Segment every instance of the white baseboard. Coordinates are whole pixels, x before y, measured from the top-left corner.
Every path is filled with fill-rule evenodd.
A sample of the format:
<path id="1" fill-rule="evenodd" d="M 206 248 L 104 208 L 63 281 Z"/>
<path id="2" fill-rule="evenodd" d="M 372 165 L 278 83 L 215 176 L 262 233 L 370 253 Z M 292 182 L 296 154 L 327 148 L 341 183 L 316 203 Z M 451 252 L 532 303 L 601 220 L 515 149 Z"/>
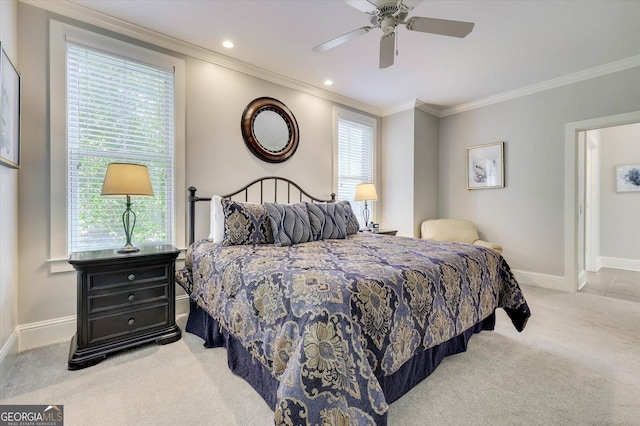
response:
<path id="1" fill-rule="evenodd" d="M 176 297 L 175 312 L 176 316 L 186 314 L 190 313 L 189 312 L 189 295 L 186 294 L 177 296 Z"/>
<path id="2" fill-rule="evenodd" d="M 35 348 L 65 341 L 70 341 L 77 329 L 75 315 L 64 317 L 21 325 L 19 327 L 19 352 Z"/>
<path id="3" fill-rule="evenodd" d="M 512 271 L 517 280 L 521 284 L 530 285 L 538 287 L 567 292 L 576 292 L 575 283 L 568 283 L 564 276 L 558 276 L 527 271 L 517 270 L 512 269 Z"/>
<path id="4" fill-rule="evenodd" d="M 640 260 L 633 259 L 617 258 L 601 256 L 598 258 L 601 267 L 619 269 L 635 271 L 640 271 Z"/>
<path id="5" fill-rule="evenodd" d="M 19 351 L 19 332 L 17 327 L 12 333 L 7 341 L 0 350 L 0 381 L 4 378 L 13 364 L 16 356 Z"/>
<path id="6" fill-rule="evenodd" d="M 70 316 L 32 323 L 18 326 L 19 348 L 19 352 L 39 347 L 71 340 L 77 329 L 76 315 Z M 176 297 L 175 312 L 176 316 L 189 313 L 189 296 L 185 294 Z"/>

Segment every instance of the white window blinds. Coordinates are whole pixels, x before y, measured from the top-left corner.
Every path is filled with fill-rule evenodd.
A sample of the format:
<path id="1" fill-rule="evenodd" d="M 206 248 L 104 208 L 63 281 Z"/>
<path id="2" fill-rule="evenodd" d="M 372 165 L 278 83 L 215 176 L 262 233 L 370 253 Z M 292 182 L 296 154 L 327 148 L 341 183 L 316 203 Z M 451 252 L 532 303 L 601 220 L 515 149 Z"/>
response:
<path id="1" fill-rule="evenodd" d="M 362 226 L 364 226 L 362 212 L 364 208 L 364 201 L 355 202 L 355 189 L 357 184 L 374 182 L 374 126 L 344 118 L 339 115 L 338 120 L 338 199 L 350 201 L 354 211 Z"/>
<path id="2" fill-rule="evenodd" d="M 100 195 L 107 165 L 112 162 L 126 162 L 147 165 L 155 197 L 132 197 L 132 210 L 138 215 L 132 239 L 135 245 L 173 243 L 174 205 L 174 71 L 145 64 L 73 43 L 68 42 L 66 58 L 68 171 L 68 250 L 73 251 L 121 247 L 125 240 L 121 216 L 125 209 L 125 197 L 104 197 Z"/>

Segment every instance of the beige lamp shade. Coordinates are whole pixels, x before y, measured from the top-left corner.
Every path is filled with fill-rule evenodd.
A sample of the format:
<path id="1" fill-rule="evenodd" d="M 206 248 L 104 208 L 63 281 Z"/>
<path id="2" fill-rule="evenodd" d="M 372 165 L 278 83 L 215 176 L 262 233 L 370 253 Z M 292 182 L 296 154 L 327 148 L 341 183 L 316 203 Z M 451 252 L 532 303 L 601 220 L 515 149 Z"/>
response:
<path id="1" fill-rule="evenodd" d="M 358 184 L 356 187 L 355 197 L 355 201 L 359 201 L 378 200 L 378 198 L 375 186 L 373 183 L 366 183 L 362 184 Z"/>
<path id="2" fill-rule="evenodd" d="M 143 165 L 124 163 L 110 163 L 107 169 L 101 195 L 119 195 L 154 196 L 147 167 Z"/>

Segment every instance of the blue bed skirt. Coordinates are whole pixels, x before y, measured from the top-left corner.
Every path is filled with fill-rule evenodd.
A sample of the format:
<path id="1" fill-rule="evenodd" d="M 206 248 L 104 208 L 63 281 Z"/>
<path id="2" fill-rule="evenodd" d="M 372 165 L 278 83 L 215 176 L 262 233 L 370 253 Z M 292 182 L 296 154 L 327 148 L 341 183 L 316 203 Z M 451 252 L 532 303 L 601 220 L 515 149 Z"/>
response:
<path id="1" fill-rule="evenodd" d="M 229 368 L 236 374 L 245 379 L 262 397 L 269 406 L 275 411 L 278 382 L 262 364 L 253 358 L 243 346 L 233 337 L 219 327 L 218 322 L 190 299 L 190 312 L 186 326 L 186 331 L 201 337 L 204 341 L 204 346 L 208 348 L 221 347 L 226 347 Z M 399 398 L 432 373 L 445 357 L 466 351 L 468 342 L 472 335 L 483 330 L 493 330 L 495 326 L 495 311 L 491 315 L 460 334 L 441 344 L 417 354 L 392 375 L 377 377 L 384 393 L 387 403 L 391 403 Z M 386 412 L 383 419 L 379 419 L 386 423 Z"/>

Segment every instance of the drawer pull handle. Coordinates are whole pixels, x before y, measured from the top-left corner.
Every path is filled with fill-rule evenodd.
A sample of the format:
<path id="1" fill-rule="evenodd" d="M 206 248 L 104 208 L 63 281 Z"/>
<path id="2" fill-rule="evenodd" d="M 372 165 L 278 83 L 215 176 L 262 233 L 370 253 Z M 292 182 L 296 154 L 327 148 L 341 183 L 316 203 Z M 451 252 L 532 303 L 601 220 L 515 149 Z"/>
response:
<path id="1" fill-rule="evenodd" d="M 131 293 L 128 297 L 128 299 L 131 303 L 134 299 L 136 297 L 132 294 Z"/>
<path id="2" fill-rule="evenodd" d="M 135 279 L 135 275 L 134 274 L 130 274 L 129 276 L 128 274 L 128 279 L 129 281 L 133 281 Z"/>
<path id="3" fill-rule="evenodd" d="M 132 318 L 128 320 L 128 325 L 133 326 L 135 324 L 135 320 Z"/>

